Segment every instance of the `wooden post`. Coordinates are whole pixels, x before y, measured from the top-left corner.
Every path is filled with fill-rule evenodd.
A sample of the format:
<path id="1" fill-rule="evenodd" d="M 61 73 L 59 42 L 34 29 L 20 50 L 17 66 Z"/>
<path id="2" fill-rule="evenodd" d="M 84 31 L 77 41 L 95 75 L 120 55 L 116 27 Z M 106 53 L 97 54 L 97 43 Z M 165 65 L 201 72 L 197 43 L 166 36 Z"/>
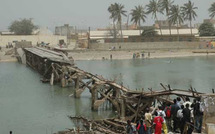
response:
<path id="1" fill-rule="evenodd" d="M 95 85 L 94 84 L 92 90 L 91 88 L 92 100 L 92 107 L 91 105 L 92 110 L 98 110 L 98 107 L 95 106 L 95 103 L 98 98 L 98 93 L 97 88 L 99 88 Z"/>
<path id="2" fill-rule="evenodd" d="M 80 98 L 80 96 L 82 92 L 80 92 L 80 76 L 78 74 L 77 77 L 75 80 L 75 96 L 76 98 Z"/>
<path id="3" fill-rule="evenodd" d="M 50 85 L 53 85 L 54 81 L 54 73 L 52 72 L 50 80 Z"/>
<path id="4" fill-rule="evenodd" d="M 125 102 L 124 98 L 122 98 L 121 103 L 121 109 L 120 113 L 121 111 L 120 115 L 121 113 L 120 117 L 123 121 L 125 118 Z"/>
<path id="5" fill-rule="evenodd" d="M 61 80 L 61 86 L 64 87 L 66 86 L 65 74 L 63 72 Z"/>

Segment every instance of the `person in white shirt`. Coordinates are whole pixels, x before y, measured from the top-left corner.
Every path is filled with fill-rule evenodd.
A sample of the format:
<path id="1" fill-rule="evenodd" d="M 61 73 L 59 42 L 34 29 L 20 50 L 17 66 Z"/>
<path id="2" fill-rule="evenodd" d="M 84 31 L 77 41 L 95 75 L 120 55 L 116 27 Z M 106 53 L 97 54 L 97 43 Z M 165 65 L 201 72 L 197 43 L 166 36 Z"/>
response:
<path id="1" fill-rule="evenodd" d="M 185 108 L 186 104 L 189 104 L 189 108 L 191 111 L 191 107 L 192 103 L 190 101 L 189 97 L 186 97 L 185 100 L 186 100 L 183 104 Z"/>
<path id="2" fill-rule="evenodd" d="M 182 112 L 184 108 L 184 105 L 181 105 L 181 110 L 180 108 L 177 112 L 177 117 L 179 120 L 179 124 L 178 122 L 180 130 L 182 133 L 183 131 L 184 127 L 183 129 L 184 125 L 182 123 L 183 113 Z"/>
<path id="3" fill-rule="evenodd" d="M 162 106 L 157 107 L 159 108 L 157 112 L 159 117 L 160 115 L 163 119 L 164 120 L 162 126 L 164 133 L 164 134 L 168 134 L 168 131 L 165 119 L 166 115 L 164 111 L 162 110 Z"/>

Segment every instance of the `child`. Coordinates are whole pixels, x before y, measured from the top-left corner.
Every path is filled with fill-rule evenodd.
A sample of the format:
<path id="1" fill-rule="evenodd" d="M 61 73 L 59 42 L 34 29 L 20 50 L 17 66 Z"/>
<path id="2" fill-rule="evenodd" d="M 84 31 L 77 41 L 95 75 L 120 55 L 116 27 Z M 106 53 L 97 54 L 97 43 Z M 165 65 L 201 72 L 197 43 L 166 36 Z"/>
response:
<path id="1" fill-rule="evenodd" d="M 162 130 L 161 132 L 162 126 L 163 121 L 164 121 L 162 117 L 158 116 L 158 113 L 156 112 L 155 111 L 155 115 L 153 123 L 155 126 L 155 133 L 153 134 L 161 134 Z"/>
<path id="2" fill-rule="evenodd" d="M 147 131 L 146 126 L 143 120 L 140 120 L 140 123 L 137 128 L 138 132 L 138 134 L 147 134 Z"/>

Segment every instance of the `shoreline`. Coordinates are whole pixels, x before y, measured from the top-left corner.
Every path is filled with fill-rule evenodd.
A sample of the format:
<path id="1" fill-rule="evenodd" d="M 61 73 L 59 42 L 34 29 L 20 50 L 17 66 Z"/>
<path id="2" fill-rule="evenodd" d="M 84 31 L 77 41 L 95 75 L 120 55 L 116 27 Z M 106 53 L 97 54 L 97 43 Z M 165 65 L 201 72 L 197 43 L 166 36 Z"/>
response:
<path id="1" fill-rule="evenodd" d="M 83 51 L 81 52 L 75 52 L 69 53 L 69 56 L 72 56 L 75 61 L 82 61 L 87 60 L 85 61 L 96 60 L 111 60 L 110 55 L 112 55 L 112 60 L 126 60 L 133 59 L 133 53 L 136 53 L 140 51 Z M 204 56 L 215 56 L 215 53 L 208 53 L 210 54 L 202 53 L 194 53 L 191 51 L 179 51 L 175 52 L 173 51 L 163 52 L 157 51 L 154 51 L 150 52 L 150 57 L 148 57 L 148 53 L 145 53 L 145 54 L 144 58 L 140 57 L 135 59 L 151 59 L 166 58 L 180 58 L 187 57 Z"/>
<path id="2" fill-rule="evenodd" d="M 116 51 L 97 51 L 91 50 L 89 51 L 77 51 L 69 52 L 69 57 L 72 56 L 75 62 L 76 61 L 81 61 L 100 60 L 111 60 L 110 55 L 112 55 L 112 60 L 128 60 L 133 59 L 133 53 L 140 53 L 140 51 L 136 50 L 130 51 L 126 50 Z M 190 50 L 169 51 L 163 51 L 151 50 L 150 53 L 150 57 L 149 57 L 147 52 L 145 53 L 144 54 L 144 58 L 141 57 L 141 54 L 139 58 L 134 58 L 137 59 L 151 59 L 168 58 L 181 58 L 186 57 L 205 56 L 215 56 L 215 53 L 207 53 L 209 54 L 203 53 L 194 53 Z M 1 55 L 0 58 L 0 63 L 13 62 L 17 62 L 17 59 L 8 55 Z"/>

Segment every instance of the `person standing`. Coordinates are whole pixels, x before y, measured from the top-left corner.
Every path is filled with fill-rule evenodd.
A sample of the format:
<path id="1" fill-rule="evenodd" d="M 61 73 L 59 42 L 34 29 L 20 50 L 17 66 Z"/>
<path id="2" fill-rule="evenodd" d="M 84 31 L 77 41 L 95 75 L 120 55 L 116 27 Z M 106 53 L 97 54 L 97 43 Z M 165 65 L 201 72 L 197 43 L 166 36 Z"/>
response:
<path id="1" fill-rule="evenodd" d="M 180 109 L 177 103 L 176 99 L 173 100 L 174 104 L 172 105 L 171 106 L 171 116 L 173 120 L 173 131 L 177 133 L 177 131 L 176 131 L 178 127 L 178 124 L 177 111 Z"/>
<path id="2" fill-rule="evenodd" d="M 179 107 L 180 108 L 181 108 L 182 102 L 181 103 L 181 99 L 182 98 L 178 97 L 175 99 L 177 100 L 177 104 Z"/>
<path id="3" fill-rule="evenodd" d="M 202 126 L 203 116 L 203 111 L 200 106 L 200 102 L 201 104 L 200 100 L 202 99 L 198 98 L 197 97 L 197 101 L 194 105 L 194 112 L 193 110 L 194 115 L 195 127 L 197 132 L 200 133 L 201 133 Z"/>
<path id="4" fill-rule="evenodd" d="M 191 114 L 189 113 L 191 113 L 189 108 L 189 104 L 186 104 L 186 106 L 183 110 L 182 112 L 183 114 L 182 123 L 181 121 L 182 127 L 183 128 L 181 134 L 187 133 L 188 126 L 187 128 L 188 124 L 189 123 L 190 123 Z"/>
<path id="5" fill-rule="evenodd" d="M 168 102 L 167 107 L 166 105 L 164 112 L 165 110 L 166 118 L 166 124 L 169 131 L 172 130 L 171 123 L 171 104 L 169 103 Z"/>
<path id="6" fill-rule="evenodd" d="M 151 134 L 152 133 L 151 129 L 152 125 L 151 127 L 152 123 L 152 114 L 150 112 L 149 108 L 146 109 L 145 117 L 145 121 L 147 129 L 147 134 Z"/>
<path id="7" fill-rule="evenodd" d="M 143 120 L 140 120 L 140 122 L 138 126 L 137 127 L 138 134 L 147 134 L 147 130 L 146 125 Z"/>
<path id="8" fill-rule="evenodd" d="M 161 134 L 162 130 L 161 132 L 162 128 L 163 119 L 160 115 L 159 117 L 157 112 L 155 112 L 155 115 L 153 123 L 155 126 L 155 133 L 153 134 Z"/>
<path id="9" fill-rule="evenodd" d="M 184 128 L 183 121 L 182 122 L 183 118 L 183 113 L 182 112 L 184 108 L 184 104 L 183 106 L 182 104 L 181 109 L 180 108 L 177 112 L 177 117 L 179 120 L 179 122 L 178 122 L 181 133 L 182 133 Z"/>
<path id="10" fill-rule="evenodd" d="M 159 108 L 157 114 L 158 112 L 158 116 L 162 117 L 163 119 L 162 127 L 164 132 L 164 134 L 168 134 L 168 131 L 165 119 L 166 118 L 166 114 L 165 113 L 162 109 L 162 106 L 157 107 Z"/>
<path id="11" fill-rule="evenodd" d="M 189 97 L 186 97 L 185 100 L 186 100 L 183 104 L 185 108 L 187 103 L 188 105 L 189 103 L 189 108 L 191 111 L 191 107 L 192 103 L 190 101 Z"/>
<path id="12" fill-rule="evenodd" d="M 134 126 L 132 125 L 130 120 L 127 120 L 126 133 L 129 134 L 135 134 L 136 132 L 136 130 Z"/>

